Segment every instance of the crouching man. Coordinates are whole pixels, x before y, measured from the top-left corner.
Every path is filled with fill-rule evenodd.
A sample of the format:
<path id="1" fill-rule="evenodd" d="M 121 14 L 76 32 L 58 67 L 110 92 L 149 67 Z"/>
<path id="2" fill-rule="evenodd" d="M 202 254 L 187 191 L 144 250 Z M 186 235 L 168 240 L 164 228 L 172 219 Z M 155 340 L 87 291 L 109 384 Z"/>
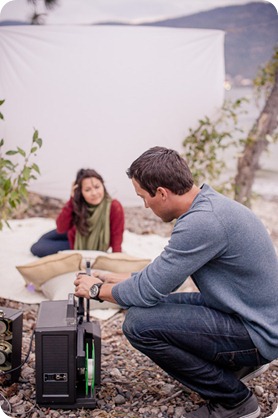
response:
<path id="1" fill-rule="evenodd" d="M 172 377 L 201 395 L 208 403 L 185 416 L 200 418 L 255 418 L 260 416 L 260 408 L 255 396 L 243 382 L 263 371 L 268 363 L 278 357 L 278 318 L 277 311 L 278 289 L 278 265 L 275 250 L 267 231 L 259 219 L 246 207 L 218 193 L 206 184 L 199 187 L 193 183 L 192 175 L 186 163 L 176 151 L 162 147 L 154 147 L 145 152 L 133 162 L 127 172 L 137 194 L 152 211 L 165 222 L 176 221 L 168 244 L 160 255 L 143 270 L 128 277 L 113 274 L 102 277 L 79 275 L 74 282 L 76 296 L 108 301 L 116 303 L 128 310 L 123 325 L 123 332 L 132 345 L 151 359 Z M 195 293 L 173 293 L 190 275 L 200 291 Z"/>

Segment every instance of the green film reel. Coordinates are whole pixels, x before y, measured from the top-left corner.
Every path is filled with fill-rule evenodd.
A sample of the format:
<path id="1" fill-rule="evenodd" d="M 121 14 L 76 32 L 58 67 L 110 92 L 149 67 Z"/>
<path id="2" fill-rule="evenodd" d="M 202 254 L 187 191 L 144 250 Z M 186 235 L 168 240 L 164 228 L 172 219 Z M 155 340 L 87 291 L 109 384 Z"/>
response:
<path id="1" fill-rule="evenodd" d="M 88 395 L 88 385 L 89 387 L 88 382 L 88 351 L 89 351 L 88 347 L 88 343 L 86 343 L 85 361 L 85 393 L 87 397 Z"/>
<path id="2" fill-rule="evenodd" d="M 90 344 L 86 343 L 86 347 L 85 368 L 85 391 L 87 397 L 89 394 L 89 388 L 91 388 L 91 394 L 94 390 L 95 384 L 95 355 L 94 342 L 92 342 L 92 349 L 91 358 L 89 358 L 89 345 Z"/>

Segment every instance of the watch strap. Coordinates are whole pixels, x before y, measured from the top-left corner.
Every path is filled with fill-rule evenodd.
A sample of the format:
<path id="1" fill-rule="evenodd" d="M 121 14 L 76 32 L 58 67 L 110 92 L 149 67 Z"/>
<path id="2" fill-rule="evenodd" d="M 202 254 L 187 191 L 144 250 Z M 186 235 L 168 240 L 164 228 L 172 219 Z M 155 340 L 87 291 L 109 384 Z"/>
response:
<path id="1" fill-rule="evenodd" d="M 94 297 L 92 297 L 90 296 L 91 299 L 96 300 L 102 303 L 104 301 L 99 298 L 100 289 L 104 283 L 96 283 L 92 286 L 90 287 L 97 286 L 99 289 L 98 294 Z"/>

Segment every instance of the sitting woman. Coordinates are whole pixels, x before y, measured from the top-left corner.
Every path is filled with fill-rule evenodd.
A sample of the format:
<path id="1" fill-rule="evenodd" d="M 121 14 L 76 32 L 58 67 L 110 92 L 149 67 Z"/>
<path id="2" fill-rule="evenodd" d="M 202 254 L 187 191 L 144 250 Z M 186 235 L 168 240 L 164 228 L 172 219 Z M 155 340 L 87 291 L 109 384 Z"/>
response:
<path id="1" fill-rule="evenodd" d="M 56 253 L 59 251 L 72 249 L 79 250 L 90 250 L 107 251 L 110 247 L 113 252 L 121 252 L 121 245 L 123 240 L 124 224 L 124 211 L 120 202 L 110 197 L 105 187 L 103 179 L 94 169 L 82 169 L 78 171 L 76 179 L 73 185 L 70 199 L 65 205 L 56 220 L 57 229 L 44 234 L 37 242 L 32 245 L 31 250 L 32 254 L 36 256 L 41 257 Z"/>

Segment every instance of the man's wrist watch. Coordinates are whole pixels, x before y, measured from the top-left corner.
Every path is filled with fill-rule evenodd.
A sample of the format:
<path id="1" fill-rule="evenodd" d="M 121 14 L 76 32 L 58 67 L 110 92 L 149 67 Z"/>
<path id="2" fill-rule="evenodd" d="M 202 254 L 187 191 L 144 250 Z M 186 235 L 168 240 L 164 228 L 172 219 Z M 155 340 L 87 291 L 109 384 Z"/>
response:
<path id="1" fill-rule="evenodd" d="M 102 302 L 104 301 L 99 298 L 99 295 L 101 287 L 104 283 L 96 283 L 91 286 L 89 290 L 89 295 L 91 299 L 96 300 L 100 302 Z"/>

